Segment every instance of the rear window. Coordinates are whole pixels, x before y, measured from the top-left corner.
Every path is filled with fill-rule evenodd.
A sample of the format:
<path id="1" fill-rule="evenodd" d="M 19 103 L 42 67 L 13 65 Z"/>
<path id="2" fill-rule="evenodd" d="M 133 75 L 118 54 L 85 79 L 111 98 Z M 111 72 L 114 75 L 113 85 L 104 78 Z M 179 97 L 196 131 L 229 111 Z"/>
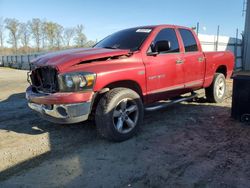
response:
<path id="1" fill-rule="evenodd" d="M 179 29 L 180 34 L 182 38 L 185 50 L 185 52 L 191 52 L 198 51 L 198 46 L 196 41 L 191 31 L 186 29 Z"/>

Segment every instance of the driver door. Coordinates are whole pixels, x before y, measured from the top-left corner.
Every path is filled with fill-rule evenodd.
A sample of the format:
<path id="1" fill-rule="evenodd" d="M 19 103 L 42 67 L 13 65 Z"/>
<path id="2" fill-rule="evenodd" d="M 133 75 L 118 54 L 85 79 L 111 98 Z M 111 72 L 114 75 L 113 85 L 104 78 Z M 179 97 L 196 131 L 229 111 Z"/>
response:
<path id="1" fill-rule="evenodd" d="M 174 28 L 164 28 L 158 33 L 152 43 L 152 44 L 148 50 L 148 55 L 144 56 L 144 62 L 146 69 L 146 77 L 148 96 L 149 96 L 148 101 L 151 102 L 157 101 L 169 98 L 173 96 L 179 95 L 184 89 L 184 76 L 182 56 L 180 52 L 180 48 L 178 39 Z M 160 52 L 156 55 L 149 55 L 153 50 L 153 46 L 159 41 L 168 41 L 170 44 L 170 48 L 168 51 Z"/>

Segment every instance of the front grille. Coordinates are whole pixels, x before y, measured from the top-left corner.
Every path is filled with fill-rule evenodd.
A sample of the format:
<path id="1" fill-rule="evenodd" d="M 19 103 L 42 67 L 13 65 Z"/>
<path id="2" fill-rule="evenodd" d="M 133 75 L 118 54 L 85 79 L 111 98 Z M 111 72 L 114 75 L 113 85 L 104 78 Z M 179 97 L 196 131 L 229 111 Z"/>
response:
<path id="1" fill-rule="evenodd" d="M 58 91 L 57 73 L 57 70 L 51 67 L 40 67 L 42 68 L 38 68 L 32 71 L 30 76 L 32 84 L 32 85 L 38 92 L 49 93 L 54 93 Z"/>

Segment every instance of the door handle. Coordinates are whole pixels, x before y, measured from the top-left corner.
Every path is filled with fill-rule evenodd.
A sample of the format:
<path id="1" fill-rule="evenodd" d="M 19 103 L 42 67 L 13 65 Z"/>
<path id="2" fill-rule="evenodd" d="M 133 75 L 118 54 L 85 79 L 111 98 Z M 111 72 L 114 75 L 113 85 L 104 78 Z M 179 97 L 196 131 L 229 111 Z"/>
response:
<path id="1" fill-rule="evenodd" d="M 176 64 L 183 64 L 184 62 L 185 61 L 181 59 L 177 59 L 179 60 L 176 60 Z"/>
<path id="2" fill-rule="evenodd" d="M 198 59 L 198 63 L 199 61 L 200 63 L 204 61 L 204 58 L 203 57 L 199 57 Z"/>

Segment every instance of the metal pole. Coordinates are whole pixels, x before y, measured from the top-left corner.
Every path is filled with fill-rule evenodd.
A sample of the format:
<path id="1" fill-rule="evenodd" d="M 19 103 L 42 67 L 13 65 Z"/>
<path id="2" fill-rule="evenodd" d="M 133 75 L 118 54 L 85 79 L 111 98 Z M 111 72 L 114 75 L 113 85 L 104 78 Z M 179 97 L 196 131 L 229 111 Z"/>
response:
<path id="1" fill-rule="evenodd" d="M 199 34 L 199 22 L 197 22 L 197 24 L 196 31 L 198 37 Z"/>
<path id="2" fill-rule="evenodd" d="M 247 1 L 246 3 L 247 0 L 244 0 L 243 4 L 242 15 L 243 17 L 246 11 L 245 7 L 246 8 Z"/>
<path id="3" fill-rule="evenodd" d="M 250 22 L 249 24 L 250 20 L 250 2 L 249 0 L 247 1 L 246 14 L 245 22 L 244 39 L 244 44 L 243 65 L 243 70 L 250 70 Z"/>
<path id="4" fill-rule="evenodd" d="M 29 65 L 30 63 L 30 55 L 28 53 L 27 57 Z"/>
<path id="5" fill-rule="evenodd" d="M 238 43 L 238 27 L 236 30 L 236 37 L 235 41 L 236 39 L 235 43 L 234 50 L 235 59 L 237 60 L 237 57 L 238 53 L 237 55 Z"/>
<path id="6" fill-rule="evenodd" d="M 0 67 L 3 66 L 3 56 L 1 56 Z"/>
<path id="7" fill-rule="evenodd" d="M 218 25 L 217 30 L 217 34 L 216 47 L 216 51 L 218 51 L 219 40 L 220 26 L 221 25 Z"/>

